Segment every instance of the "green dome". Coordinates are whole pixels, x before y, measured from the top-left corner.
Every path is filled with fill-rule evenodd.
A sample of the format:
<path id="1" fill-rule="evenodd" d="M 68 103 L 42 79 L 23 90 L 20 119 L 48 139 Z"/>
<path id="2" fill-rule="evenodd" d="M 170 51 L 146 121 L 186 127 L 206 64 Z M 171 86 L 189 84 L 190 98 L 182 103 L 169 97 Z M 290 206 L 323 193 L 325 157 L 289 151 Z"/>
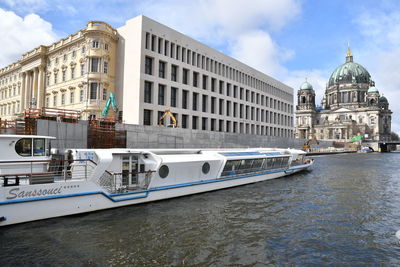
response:
<path id="1" fill-rule="evenodd" d="M 387 98 L 385 96 L 381 96 L 379 99 L 379 102 L 388 102 Z"/>
<path id="2" fill-rule="evenodd" d="M 368 90 L 368 93 L 379 93 L 379 90 L 377 88 L 373 86 L 374 87 L 370 87 Z"/>
<path id="3" fill-rule="evenodd" d="M 330 77 L 329 80 L 329 86 L 336 85 L 336 84 L 355 83 L 369 83 L 370 81 L 370 77 L 371 77 L 368 71 L 361 65 L 352 61 L 352 57 L 351 60 L 337 67 Z"/>
<path id="4" fill-rule="evenodd" d="M 300 86 L 301 91 L 302 90 L 313 90 L 313 86 L 309 83 L 306 81 Z"/>

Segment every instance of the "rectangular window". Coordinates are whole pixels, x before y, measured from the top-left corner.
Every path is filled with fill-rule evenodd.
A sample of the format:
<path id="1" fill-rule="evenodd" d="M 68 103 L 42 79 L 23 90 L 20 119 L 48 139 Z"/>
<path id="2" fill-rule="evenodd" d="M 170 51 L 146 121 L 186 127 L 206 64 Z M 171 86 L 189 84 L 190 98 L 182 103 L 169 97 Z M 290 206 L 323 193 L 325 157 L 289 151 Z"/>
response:
<path id="1" fill-rule="evenodd" d="M 146 31 L 145 40 L 145 48 L 148 49 L 149 49 L 150 38 L 150 34 L 147 32 Z"/>
<path id="2" fill-rule="evenodd" d="M 92 48 L 99 48 L 99 42 L 97 41 L 92 41 Z"/>
<path id="3" fill-rule="evenodd" d="M 159 84 L 158 93 L 158 105 L 165 105 L 165 85 L 163 85 Z"/>
<path id="4" fill-rule="evenodd" d="M 193 92 L 192 103 L 192 108 L 195 112 L 197 110 L 198 104 L 198 93 Z"/>
<path id="5" fill-rule="evenodd" d="M 226 95 L 229 96 L 231 95 L 231 84 L 229 83 L 227 83 L 227 90 Z"/>
<path id="6" fill-rule="evenodd" d="M 108 44 L 104 44 L 104 49 L 108 51 L 109 49 L 109 45 Z"/>
<path id="7" fill-rule="evenodd" d="M 223 115 L 224 104 L 224 100 L 223 99 L 219 99 L 219 115 Z"/>
<path id="8" fill-rule="evenodd" d="M 193 116 L 192 119 L 192 129 L 197 129 L 198 127 L 198 117 L 197 116 Z"/>
<path id="9" fill-rule="evenodd" d="M 152 111 L 150 110 L 144 109 L 143 118 L 143 124 L 146 125 L 152 125 Z"/>
<path id="10" fill-rule="evenodd" d="M 215 97 L 211 97 L 211 113 L 215 114 L 215 110 L 216 98 Z"/>
<path id="11" fill-rule="evenodd" d="M 153 71 L 152 72 L 153 68 L 153 59 L 149 57 L 145 57 L 145 74 L 147 74 L 152 75 Z"/>
<path id="12" fill-rule="evenodd" d="M 211 78 L 211 91 L 214 92 L 215 92 L 216 83 L 216 79 L 215 78 Z"/>
<path id="13" fill-rule="evenodd" d="M 82 64 L 81 67 L 81 76 L 83 76 L 85 72 L 85 64 Z"/>
<path id="14" fill-rule="evenodd" d="M 62 71 L 62 81 L 65 81 L 66 79 L 66 71 L 64 71 L 66 70 Z"/>
<path id="15" fill-rule="evenodd" d="M 61 95 L 61 105 L 65 105 L 65 93 L 64 93 L 62 94 Z"/>
<path id="16" fill-rule="evenodd" d="M 103 64 L 103 71 L 104 73 L 108 73 L 108 62 L 105 61 Z"/>
<path id="17" fill-rule="evenodd" d="M 84 100 L 84 90 L 82 89 L 80 90 L 80 94 L 79 98 L 80 102 L 83 102 Z"/>
<path id="18" fill-rule="evenodd" d="M 70 91 L 70 103 L 73 104 L 74 102 L 74 98 L 75 98 L 73 90 L 71 93 Z"/>
<path id="19" fill-rule="evenodd" d="M 75 75 L 75 68 L 71 68 L 71 79 L 74 79 Z"/>
<path id="20" fill-rule="evenodd" d="M 45 102 L 46 107 L 49 107 L 50 105 L 50 98 L 48 97 L 46 97 L 46 104 Z"/>
<path id="21" fill-rule="evenodd" d="M 92 100 L 97 99 L 97 95 L 98 83 L 90 83 L 90 99 Z"/>
<path id="22" fill-rule="evenodd" d="M 166 63 L 162 61 L 159 61 L 159 77 L 161 78 L 165 78 L 165 73 Z"/>
<path id="23" fill-rule="evenodd" d="M 91 72 L 98 72 L 99 68 L 100 59 L 98 58 L 91 58 Z"/>
<path id="24" fill-rule="evenodd" d="M 187 109 L 188 107 L 188 96 L 189 92 L 187 90 L 183 90 L 182 93 L 182 107 L 183 109 Z"/>
<path id="25" fill-rule="evenodd" d="M 181 121 L 182 128 L 188 128 L 188 123 L 187 125 L 188 121 L 188 115 L 183 114 L 182 117 L 182 123 Z"/>
<path id="26" fill-rule="evenodd" d="M 183 69 L 183 83 L 187 85 L 189 83 L 189 79 L 188 74 L 189 76 L 189 70 L 184 68 Z"/>
<path id="27" fill-rule="evenodd" d="M 177 82 L 178 78 L 177 75 L 178 77 L 178 66 L 174 65 L 172 65 L 171 68 L 171 80 Z"/>
<path id="28" fill-rule="evenodd" d="M 171 87 L 171 107 L 176 107 L 177 105 L 177 100 L 178 88 Z"/>
<path id="29" fill-rule="evenodd" d="M 105 102 L 107 99 L 107 88 L 103 88 L 102 98 Z"/>
<path id="30" fill-rule="evenodd" d="M 202 95 L 202 112 L 207 112 L 207 106 L 208 96 L 206 95 Z"/>
<path id="31" fill-rule="evenodd" d="M 53 107 L 56 107 L 57 105 L 57 95 L 54 95 L 53 98 Z"/>
<path id="32" fill-rule="evenodd" d="M 203 117 L 202 120 L 202 130 L 207 130 L 207 125 L 208 121 L 206 117 Z"/>
<path id="33" fill-rule="evenodd" d="M 151 50 L 154 51 L 155 51 L 156 40 L 156 36 L 154 35 L 152 35 L 151 38 Z"/>
<path id="34" fill-rule="evenodd" d="M 219 83 L 219 93 L 222 94 L 224 93 L 224 83 L 225 82 L 221 81 Z"/>
<path id="35" fill-rule="evenodd" d="M 57 75 L 58 77 L 57 73 L 54 73 L 54 84 L 58 83 L 57 82 Z"/>
<path id="36" fill-rule="evenodd" d="M 202 87 L 205 91 L 207 88 L 208 76 L 204 75 L 201 77 L 203 77 L 202 80 Z"/>
<path id="37" fill-rule="evenodd" d="M 194 87 L 198 87 L 198 79 L 199 73 L 195 72 L 193 72 L 193 85 Z"/>
<path id="38" fill-rule="evenodd" d="M 144 102 L 147 103 L 152 103 L 152 88 L 153 84 L 151 82 L 147 81 L 145 81 L 144 88 Z"/>

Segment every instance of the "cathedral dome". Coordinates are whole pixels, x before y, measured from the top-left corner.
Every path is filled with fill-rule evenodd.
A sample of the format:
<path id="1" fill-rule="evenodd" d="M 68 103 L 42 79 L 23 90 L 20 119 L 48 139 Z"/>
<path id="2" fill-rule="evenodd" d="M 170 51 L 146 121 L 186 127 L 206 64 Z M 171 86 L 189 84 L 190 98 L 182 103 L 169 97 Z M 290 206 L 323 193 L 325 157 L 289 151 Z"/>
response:
<path id="1" fill-rule="evenodd" d="M 379 102 L 388 102 L 387 98 L 385 96 L 381 96 L 379 99 Z"/>
<path id="2" fill-rule="evenodd" d="M 313 86 L 309 83 L 306 81 L 300 86 L 301 91 L 302 90 L 313 90 Z"/>
<path id="3" fill-rule="evenodd" d="M 337 67 L 330 77 L 329 80 L 329 86 L 341 84 L 352 83 L 370 83 L 370 79 L 371 77 L 368 71 L 361 65 L 357 63 L 353 62 L 353 57 L 349 48 L 346 58 L 346 63 L 343 64 Z"/>
<path id="4" fill-rule="evenodd" d="M 368 93 L 379 93 L 379 90 L 377 88 L 373 86 L 374 87 L 370 87 L 368 90 Z"/>

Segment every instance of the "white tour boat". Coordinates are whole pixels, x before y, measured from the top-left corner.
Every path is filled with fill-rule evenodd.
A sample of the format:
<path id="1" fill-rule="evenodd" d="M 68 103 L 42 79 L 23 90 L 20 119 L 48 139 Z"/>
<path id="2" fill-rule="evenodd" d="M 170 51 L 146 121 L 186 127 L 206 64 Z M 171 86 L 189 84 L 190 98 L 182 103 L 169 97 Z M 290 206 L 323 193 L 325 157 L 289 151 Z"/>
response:
<path id="1" fill-rule="evenodd" d="M 58 160 L 52 159 L 50 144 L 51 137 L 42 136 L 0 135 L 0 147 L 2 152 L 0 156 L 0 226 L 105 209 L 148 202 L 232 187 L 277 178 L 307 169 L 313 164 L 313 160 L 305 159 L 305 152 L 293 149 L 271 149 L 267 148 L 239 149 L 74 149 L 66 151 L 64 158 Z"/>

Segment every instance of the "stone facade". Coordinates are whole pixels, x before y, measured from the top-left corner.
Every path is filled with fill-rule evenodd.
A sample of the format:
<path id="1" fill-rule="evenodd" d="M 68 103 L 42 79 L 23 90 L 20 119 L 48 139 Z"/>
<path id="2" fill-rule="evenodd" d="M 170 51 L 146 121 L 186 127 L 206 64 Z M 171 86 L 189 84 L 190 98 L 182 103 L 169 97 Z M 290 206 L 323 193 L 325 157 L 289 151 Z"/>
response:
<path id="1" fill-rule="evenodd" d="M 310 138 L 315 137 L 321 140 L 332 140 L 349 141 L 356 136 L 362 136 L 364 140 L 375 141 L 386 141 L 390 140 L 391 126 L 391 113 L 388 101 L 383 95 L 381 95 L 367 70 L 359 64 L 353 62 L 353 57 L 349 48 L 345 63 L 338 67 L 333 73 L 330 78 L 320 107 L 315 106 L 315 93 L 311 84 L 306 81 L 301 86 L 298 92 L 298 104 L 296 108 L 296 137 L 301 138 Z"/>
<path id="2" fill-rule="evenodd" d="M 20 60 L 0 70 L 0 116 L 2 120 L 14 120 L 18 114 L 29 108 L 36 108 L 49 107 L 79 110 L 84 118 L 88 118 L 90 115 L 99 117 L 110 92 L 115 92 L 115 63 L 117 44 L 117 31 L 104 22 L 90 21 L 85 28 L 48 46 L 41 46 L 24 54 Z"/>

